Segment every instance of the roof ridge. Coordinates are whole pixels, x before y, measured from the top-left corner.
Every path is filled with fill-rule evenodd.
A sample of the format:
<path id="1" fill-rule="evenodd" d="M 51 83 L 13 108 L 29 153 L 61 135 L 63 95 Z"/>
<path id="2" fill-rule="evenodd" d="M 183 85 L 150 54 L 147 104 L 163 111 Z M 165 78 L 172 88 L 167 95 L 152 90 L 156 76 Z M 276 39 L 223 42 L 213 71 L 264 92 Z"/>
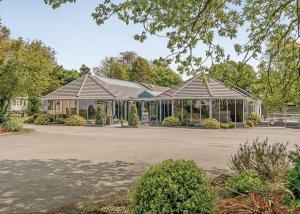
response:
<path id="1" fill-rule="evenodd" d="M 189 78 L 191 79 L 186 80 L 184 85 L 175 92 L 172 94 L 170 95 L 173 96 L 177 94 L 177 93 L 183 89 L 196 78 L 200 75 L 198 74 L 199 75 L 194 75 L 196 76 Z"/>
<path id="2" fill-rule="evenodd" d="M 76 96 L 77 97 L 79 97 L 80 94 L 84 85 L 84 83 L 85 83 L 88 76 L 88 75 L 87 73 L 84 77 L 84 79 L 82 83 Z"/>
<path id="3" fill-rule="evenodd" d="M 53 94 L 53 93 L 62 89 L 73 83 L 75 81 L 79 80 L 85 76 L 82 76 L 77 79 L 70 82 L 65 85 L 61 86 L 63 87 L 58 88 L 50 93 L 44 96 L 45 97 Z"/>
<path id="4" fill-rule="evenodd" d="M 116 98 L 117 97 L 106 88 L 102 85 L 97 82 L 94 78 L 95 77 L 91 75 L 90 77 L 89 75 L 90 79 L 91 79 L 99 86 L 102 88 L 112 96 Z M 100 78 L 99 80 L 101 81 Z"/>

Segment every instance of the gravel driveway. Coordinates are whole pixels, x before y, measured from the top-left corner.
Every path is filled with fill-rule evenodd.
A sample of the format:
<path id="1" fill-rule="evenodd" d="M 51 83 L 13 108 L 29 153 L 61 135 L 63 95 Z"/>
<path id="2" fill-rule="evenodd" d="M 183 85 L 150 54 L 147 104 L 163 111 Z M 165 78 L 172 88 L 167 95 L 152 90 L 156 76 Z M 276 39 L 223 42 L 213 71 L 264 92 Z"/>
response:
<path id="1" fill-rule="evenodd" d="M 198 129 L 153 127 L 136 129 L 130 128 L 71 127 L 59 126 L 28 126 L 37 130 L 31 133 L 20 135 L 0 136 L 0 213 L 20 213 L 43 212 L 78 201 L 90 201 L 97 200 L 106 195 L 124 193 L 141 172 L 152 164 L 168 159 L 192 159 L 211 174 L 216 174 L 228 171 L 228 162 L 230 155 L 236 151 L 239 144 L 259 137 L 261 139 L 269 137 L 270 141 L 290 142 L 290 148 L 293 144 L 300 143 L 300 129 L 264 128 L 225 130 L 208 130 Z"/>

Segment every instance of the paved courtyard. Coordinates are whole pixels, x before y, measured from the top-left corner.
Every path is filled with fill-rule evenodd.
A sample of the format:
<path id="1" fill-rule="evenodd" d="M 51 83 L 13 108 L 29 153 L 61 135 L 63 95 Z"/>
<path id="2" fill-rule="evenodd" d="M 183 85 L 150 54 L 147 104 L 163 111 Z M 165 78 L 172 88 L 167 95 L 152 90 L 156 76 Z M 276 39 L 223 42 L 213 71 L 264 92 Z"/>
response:
<path id="1" fill-rule="evenodd" d="M 56 126 L 30 126 L 37 130 L 31 133 L 20 135 L 0 136 L 0 213 L 18 213 L 43 212 L 78 201 L 90 201 L 97 200 L 106 195 L 124 193 L 141 172 L 154 163 L 160 162 L 166 159 L 191 159 L 195 161 L 210 174 L 216 174 L 228 171 L 228 162 L 230 155 L 236 151 L 240 143 L 253 140 L 258 137 L 262 139 L 267 137 L 272 141 L 289 142 L 290 148 L 294 144 L 300 144 L 300 129 L 270 128 L 239 129 L 231 130 L 212 130 L 177 128 L 164 128 L 154 127 L 134 129 L 126 128 L 74 127 Z"/>

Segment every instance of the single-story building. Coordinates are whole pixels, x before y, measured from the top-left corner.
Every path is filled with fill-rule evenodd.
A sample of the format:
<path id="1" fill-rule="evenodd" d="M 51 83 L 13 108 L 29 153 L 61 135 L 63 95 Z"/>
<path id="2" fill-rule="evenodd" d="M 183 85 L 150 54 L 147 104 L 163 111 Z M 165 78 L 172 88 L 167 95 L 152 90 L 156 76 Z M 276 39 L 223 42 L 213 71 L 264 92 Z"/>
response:
<path id="1" fill-rule="evenodd" d="M 28 101 L 28 97 L 16 97 L 12 98 L 12 99 L 9 104 L 8 111 L 14 113 L 21 114 L 25 114 L 27 109 Z"/>
<path id="2" fill-rule="evenodd" d="M 247 119 L 248 113 L 253 112 L 261 113 L 261 102 L 248 93 L 238 88 L 229 88 L 225 86 L 223 82 L 209 77 L 205 75 L 196 75 L 175 88 L 169 88 L 148 84 L 118 80 L 96 75 L 90 74 L 82 77 L 66 85 L 47 95 L 42 98 L 46 112 L 51 115 L 66 117 L 73 114 L 77 114 L 89 120 L 95 119 L 95 114 L 98 103 L 104 104 L 106 114 L 108 123 L 128 118 L 130 104 L 134 102 L 137 106 L 139 115 L 142 122 L 146 122 L 161 123 L 166 116 L 177 116 L 181 121 L 186 120 L 193 123 L 200 123 L 207 118 L 214 118 L 222 122 L 229 122 L 244 123 Z"/>

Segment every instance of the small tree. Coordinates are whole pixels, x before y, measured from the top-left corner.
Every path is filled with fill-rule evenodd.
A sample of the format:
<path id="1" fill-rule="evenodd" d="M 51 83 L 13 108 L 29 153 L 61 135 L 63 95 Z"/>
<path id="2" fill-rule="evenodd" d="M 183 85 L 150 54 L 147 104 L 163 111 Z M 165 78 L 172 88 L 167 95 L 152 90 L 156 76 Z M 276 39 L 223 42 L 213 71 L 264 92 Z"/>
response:
<path id="1" fill-rule="evenodd" d="M 101 105 L 98 105 L 96 112 L 96 118 L 95 123 L 96 125 L 100 125 L 102 126 L 106 124 L 106 117 L 103 104 L 99 104 Z"/>
<path id="2" fill-rule="evenodd" d="M 138 127 L 139 121 L 138 113 L 137 112 L 137 108 L 135 104 L 131 104 L 130 109 L 129 115 L 129 119 L 128 122 L 129 126 Z"/>
<path id="3" fill-rule="evenodd" d="M 27 112 L 28 115 L 31 116 L 39 112 L 41 103 L 40 104 L 40 100 L 37 98 L 32 98 L 34 97 L 30 98 L 29 98 L 26 112 Z"/>

